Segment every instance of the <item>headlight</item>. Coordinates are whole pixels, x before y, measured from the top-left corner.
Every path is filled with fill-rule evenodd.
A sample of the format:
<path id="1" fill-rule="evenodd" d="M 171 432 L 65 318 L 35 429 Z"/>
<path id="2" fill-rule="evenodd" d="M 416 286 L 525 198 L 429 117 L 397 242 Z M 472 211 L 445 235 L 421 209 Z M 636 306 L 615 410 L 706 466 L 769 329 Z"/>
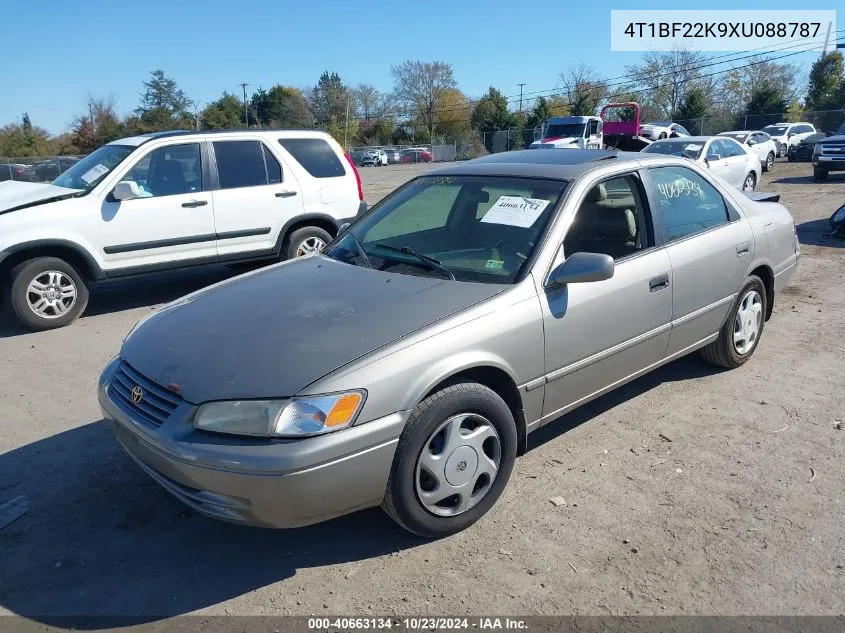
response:
<path id="1" fill-rule="evenodd" d="M 845 204 L 833 214 L 832 218 L 833 222 L 837 223 L 845 221 Z"/>
<path id="2" fill-rule="evenodd" d="M 816 155 L 819 155 L 821 152 L 821 145 L 818 143 L 817 142 L 814 146 L 813 153 L 814 157 Z"/>
<path id="3" fill-rule="evenodd" d="M 203 430 L 229 434 L 265 437 L 298 437 L 324 434 L 351 426 L 362 408 L 366 394 L 362 391 L 350 391 L 335 394 L 299 397 L 287 400 L 251 400 L 212 402 L 201 405 L 194 419 L 194 427 Z"/>

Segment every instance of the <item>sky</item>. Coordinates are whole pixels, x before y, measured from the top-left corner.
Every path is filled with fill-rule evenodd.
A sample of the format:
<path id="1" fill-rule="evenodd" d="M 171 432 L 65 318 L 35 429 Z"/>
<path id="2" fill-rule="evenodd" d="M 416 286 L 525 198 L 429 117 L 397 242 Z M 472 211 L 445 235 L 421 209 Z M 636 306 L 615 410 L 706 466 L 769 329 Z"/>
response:
<path id="1" fill-rule="evenodd" d="M 425 1 L 327 0 L 318 1 L 254 0 L 247 2 L 147 0 L 140 2 L 73 0 L 43 3 L 4 1 L 0 73 L 0 126 L 17 121 L 27 111 L 33 123 L 55 134 L 67 130 L 75 116 L 86 112 L 89 95 L 114 95 L 120 115 L 133 111 L 151 71 L 161 67 L 200 108 L 227 91 L 241 95 L 240 82 L 249 82 L 248 91 L 277 84 L 306 88 L 314 85 L 323 70 L 336 71 L 347 84 L 368 83 L 385 92 L 392 88 L 391 67 L 407 59 L 451 62 L 459 88 L 472 97 L 480 96 L 492 84 L 509 96 L 518 97 L 522 81 L 527 103 L 534 92 L 555 89 L 560 71 L 572 64 L 589 63 L 602 79 L 622 76 L 626 64 L 636 63 L 643 53 L 610 51 L 610 9 L 678 9 L 677 1 L 638 1 L 574 2 L 570 0 L 429 0 Z M 795 0 L 746 0 L 742 9 L 759 7 L 761 19 L 772 9 L 842 9 L 841 1 L 817 0 L 807 7 Z M 736 1 L 708 0 L 705 9 L 738 9 Z M 808 67 L 819 53 L 802 53 L 787 60 Z M 845 28 L 845 13 L 840 10 L 838 29 Z"/>

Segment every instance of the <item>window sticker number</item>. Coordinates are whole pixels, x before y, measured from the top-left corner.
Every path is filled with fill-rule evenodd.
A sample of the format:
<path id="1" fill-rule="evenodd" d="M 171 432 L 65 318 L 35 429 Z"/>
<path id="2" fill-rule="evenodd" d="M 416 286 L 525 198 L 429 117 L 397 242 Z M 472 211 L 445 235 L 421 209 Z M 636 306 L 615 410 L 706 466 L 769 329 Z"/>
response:
<path id="1" fill-rule="evenodd" d="M 658 190 L 664 199 L 668 199 L 684 197 L 702 197 L 702 192 L 700 184 L 696 182 L 684 179 L 671 182 L 658 184 Z"/>

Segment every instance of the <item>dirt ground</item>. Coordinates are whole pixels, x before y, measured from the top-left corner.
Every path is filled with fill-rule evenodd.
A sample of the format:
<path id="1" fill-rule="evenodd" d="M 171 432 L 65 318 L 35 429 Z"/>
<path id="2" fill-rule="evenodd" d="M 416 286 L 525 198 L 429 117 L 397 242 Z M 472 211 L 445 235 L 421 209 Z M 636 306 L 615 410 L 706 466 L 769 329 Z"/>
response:
<path id="1" fill-rule="evenodd" d="M 530 451 L 519 459 L 504 495 L 483 521 L 458 536 L 427 543 L 405 534 L 376 509 L 293 532 L 262 530 L 219 523 L 194 514 L 165 493 L 126 457 L 100 417 L 95 395 L 96 377 L 134 323 L 152 308 L 232 273 L 216 269 L 121 283 L 96 291 L 86 316 L 70 327 L 46 333 L 24 333 L 7 315 L 0 323 L 0 504 L 26 494 L 29 512 L 0 531 L 0 614 L 23 614 L 38 622 L 50 615 L 72 614 L 164 617 L 181 614 L 538 614 L 845 614 L 845 434 L 835 424 L 845 420 L 845 242 L 825 237 L 826 219 L 845 199 L 845 176 L 834 176 L 825 184 L 812 183 L 809 164 L 778 163 L 760 189 L 779 192 L 799 223 L 803 259 L 791 286 L 779 297 L 754 359 L 738 370 L 721 373 L 691 357 L 677 361 L 565 417 L 530 437 Z M 372 202 L 427 165 L 362 169 L 367 200 Z M 548 500 L 562 495 L 566 504 L 556 507 Z"/>

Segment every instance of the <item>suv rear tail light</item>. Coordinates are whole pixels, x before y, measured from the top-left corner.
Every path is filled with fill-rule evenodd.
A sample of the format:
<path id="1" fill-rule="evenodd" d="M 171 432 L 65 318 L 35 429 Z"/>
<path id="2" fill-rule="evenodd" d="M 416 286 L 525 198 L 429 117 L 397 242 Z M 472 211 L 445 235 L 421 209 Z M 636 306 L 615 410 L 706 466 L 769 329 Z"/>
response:
<path id="1" fill-rule="evenodd" d="M 344 156 L 351 167 L 355 175 L 357 184 L 359 197 L 359 201 L 363 201 L 364 197 L 360 175 L 355 165 L 348 152 L 344 152 Z"/>

